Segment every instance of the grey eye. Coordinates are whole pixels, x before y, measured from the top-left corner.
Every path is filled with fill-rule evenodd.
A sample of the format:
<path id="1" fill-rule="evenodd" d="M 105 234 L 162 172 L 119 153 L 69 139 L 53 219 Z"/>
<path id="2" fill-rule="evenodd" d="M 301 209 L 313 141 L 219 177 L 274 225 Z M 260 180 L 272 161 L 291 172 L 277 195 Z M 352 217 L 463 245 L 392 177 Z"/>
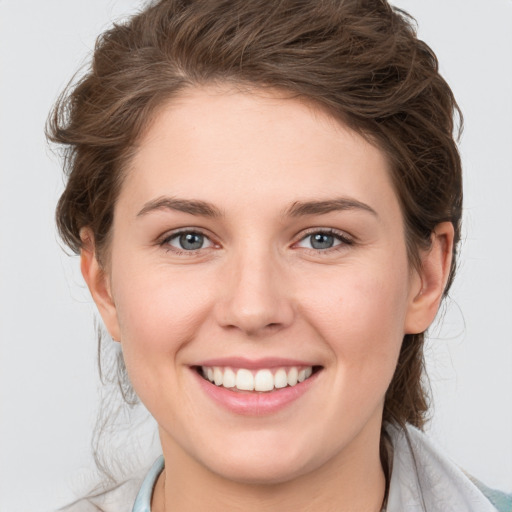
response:
<path id="1" fill-rule="evenodd" d="M 317 250 L 325 250 L 330 249 L 339 245 L 343 243 L 347 244 L 350 241 L 342 239 L 344 238 L 341 235 L 333 234 L 329 232 L 324 232 L 320 231 L 313 233 L 309 234 L 302 239 L 298 244 L 299 248 L 300 247 Z"/>
<path id="2" fill-rule="evenodd" d="M 336 241 L 335 237 L 333 235 L 322 233 L 314 233 L 316 234 L 309 235 L 311 247 L 315 249 L 327 249 L 333 247 Z"/>
<path id="3" fill-rule="evenodd" d="M 204 236 L 200 234 L 196 233 L 189 233 L 180 235 L 179 240 L 180 245 L 182 249 L 189 250 L 196 250 L 202 248 L 204 241 Z"/>
<path id="4" fill-rule="evenodd" d="M 181 250 L 190 251 L 199 250 L 208 247 L 212 245 L 211 241 L 204 235 L 198 232 L 182 232 L 184 233 L 179 233 L 171 237 L 168 242 L 171 246 Z"/>

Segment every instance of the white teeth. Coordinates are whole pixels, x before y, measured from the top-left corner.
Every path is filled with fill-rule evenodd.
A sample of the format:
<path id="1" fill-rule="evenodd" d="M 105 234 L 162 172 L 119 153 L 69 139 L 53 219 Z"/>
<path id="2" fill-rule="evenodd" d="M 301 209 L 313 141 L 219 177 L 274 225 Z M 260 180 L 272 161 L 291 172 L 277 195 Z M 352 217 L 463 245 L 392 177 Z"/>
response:
<path id="1" fill-rule="evenodd" d="M 290 386 L 294 386 L 309 378 L 313 372 L 313 367 L 300 367 L 279 368 L 273 371 L 269 369 L 261 369 L 256 371 L 252 371 L 248 369 L 241 368 L 236 371 L 228 367 L 201 367 L 202 375 L 208 380 L 218 386 L 222 386 L 226 388 L 235 388 L 239 390 L 246 391 L 268 392 L 274 389 L 280 389 Z"/>
<path id="2" fill-rule="evenodd" d="M 287 381 L 289 386 L 293 386 L 297 384 L 298 380 L 298 369 L 294 367 L 292 367 L 289 371 L 287 375 Z"/>
<path id="3" fill-rule="evenodd" d="M 274 387 L 274 379 L 272 374 L 270 370 L 264 369 L 265 370 L 260 370 L 256 373 L 254 381 L 254 389 L 257 391 L 271 391 Z"/>
<path id="4" fill-rule="evenodd" d="M 223 383 L 223 372 L 220 368 L 216 367 L 214 367 L 213 374 L 214 379 L 214 383 L 218 386 L 222 385 Z"/>
<path id="5" fill-rule="evenodd" d="M 287 378 L 287 374 L 285 370 L 281 368 L 281 369 L 278 370 L 274 376 L 274 387 L 278 389 L 286 387 L 288 385 Z"/>
<path id="6" fill-rule="evenodd" d="M 223 379 L 223 386 L 227 388 L 231 388 L 235 387 L 236 383 L 236 376 L 234 372 L 230 368 L 226 368 L 224 372 Z"/>
<path id="7" fill-rule="evenodd" d="M 254 390 L 254 378 L 252 372 L 246 369 L 239 369 L 236 375 L 236 389 L 250 391 Z"/>

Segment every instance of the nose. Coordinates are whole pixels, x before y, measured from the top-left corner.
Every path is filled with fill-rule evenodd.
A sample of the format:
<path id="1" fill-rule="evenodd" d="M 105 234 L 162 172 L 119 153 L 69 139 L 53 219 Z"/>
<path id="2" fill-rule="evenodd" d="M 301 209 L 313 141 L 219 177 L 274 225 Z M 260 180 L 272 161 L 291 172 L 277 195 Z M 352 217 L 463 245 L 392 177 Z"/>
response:
<path id="1" fill-rule="evenodd" d="M 286 276 L 287 272 L 279 258 L 267 251 L 248 251 L 243 251 L 227 261 L 223 271 L 224 277 L 221 281 L 221 288 L 216 306 L 216 313 L 218 321 L 223 328 L 234 329 L 238 330 L 249 336 L 262 336 L 279 331 L 287 327 L 293 322 L 294 310 L 290 292 L 290 283 Z"/>

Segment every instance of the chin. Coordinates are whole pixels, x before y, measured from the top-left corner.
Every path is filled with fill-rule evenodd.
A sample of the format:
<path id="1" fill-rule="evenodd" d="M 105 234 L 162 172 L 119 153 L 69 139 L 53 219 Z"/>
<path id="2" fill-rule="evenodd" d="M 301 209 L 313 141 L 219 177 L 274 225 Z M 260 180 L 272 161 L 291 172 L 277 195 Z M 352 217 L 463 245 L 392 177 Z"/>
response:
<path id="1" fill-rule="evenodd" d="M 248 485 L 268 485 L 266 486 L 281 484 L 291 481 L 298 477 L 309 472 L 307 467 L 303 467 L 278 461 L 274 459 L 270 460 L 239 461 L 234 462 L 218 468 L 216 472 L 219 476 L 236 483 Z"/>
<path id="2" fill-rule="evenodd" d="M 240 444 L 224 451 L 222 458 L 217 457 L 209 461 L 204 461 L 206 466 L 214 473 L 221 477 L 234 482 L 250 485 L 271 485 L 285 483 L 311 471 L 320 466 L 323 462 L 308 457 L 305 449 L 301 449 L 297 446 L 293 447 L 284 443 L 268 444 L 261 442 L 250 445 L 246 444 Z"/>

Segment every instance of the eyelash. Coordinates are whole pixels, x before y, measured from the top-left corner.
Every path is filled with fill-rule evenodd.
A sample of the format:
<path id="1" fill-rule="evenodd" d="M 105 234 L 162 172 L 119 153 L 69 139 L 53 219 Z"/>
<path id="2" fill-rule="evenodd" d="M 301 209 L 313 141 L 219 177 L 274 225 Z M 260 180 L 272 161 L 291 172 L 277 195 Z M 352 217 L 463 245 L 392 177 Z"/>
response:
<path id="1" fill-rule="evenodd" d="M 164 236 L 158 243 L 158 245 L 164 248 L 168 252 L 172 252 L 178 255 L 182 255 L 191 256 L 196 255 L 200 251 L 211 248 L 209 247 L 202 247 L 198 249 L 193 249 L 187 250 L 178 248 L 170 245 L 171 241 L 178 238 L 183 235 L 198 235 L 203 236 L 205 240 L 209 241 L 212 246 L 216 245 L 215 244 L 208 235 L 199 229 L 183 229 Z"/>
<path id="2" fill-rule="evenodd" d="M 215 244 L 208 235 L 199 229 L 184 229 L 166 235 L 157 244 L 164 248 L 167 253 L 171 251 L 178 255 L 183 255 L 192 256 L 203 250 L 211 248 Z M 317 254 L 328 254 L 338 250 L 342 250 L 347 246 L 354 245 L 354 240 L 342 232 L 331 228 L 327 229 L 317 228 L 313 228 L 302 234 L 300 239 L 292 245 L 295 246 L 304 241 L 309 237 L 316 235 L 322 235 L 331 236 L 341 243 L 324 249 L 319 249 L 303 247 L 304 250 Z M 178 248 L 170 245 L 170 242 L 184 235 L 199 235 L 210 242 L 211 246 L 187 250 Z"/>
<path id="3" fill-rule="evenodd" d="M 305 233 L 301 235 L 301 237 L 298 241 L 293 244 L 295 246 L 301 242 L 312 236 L 317 234 L 331 236 L 335 238 L 340 243 L 332 247 L 324 249 L 306 248 L 302 248 L 315 254 L 319 254 L 326 255 L 336 251 L 342 250 L 348 246 L 354 245 L 355 241 L 345 233 L 331 228 L 326 229 L 318 228 L 312 228 Z"/>

